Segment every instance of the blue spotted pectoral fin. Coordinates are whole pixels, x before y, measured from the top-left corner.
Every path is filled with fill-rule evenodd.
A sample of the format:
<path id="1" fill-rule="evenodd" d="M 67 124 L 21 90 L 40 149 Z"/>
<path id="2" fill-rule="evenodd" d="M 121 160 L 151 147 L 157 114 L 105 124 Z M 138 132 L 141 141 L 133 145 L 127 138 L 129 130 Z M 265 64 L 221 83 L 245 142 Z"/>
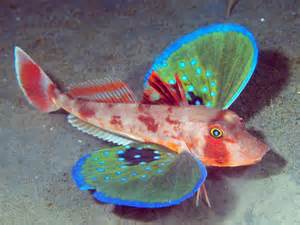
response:
<path id="1" fill-rule="evenodd" d="M 173 87 L 176 83 L 174 75 L 177 74 L 181 82 L 189 104 L 198 105 L 205 105 L 208 107 L 214 107 L 226 109 L 233 103 L 245 87 L 252 75 L 257 64 L 258 50 L 256 42 L 253 35 L 245 27 L 235 24 L 215 24 L 199 29 L 182 37 L 165 49 L 156 59 L 145 77 L 144 82 L 145 89 L 143 93 L 150 97 L 149 100 L 154 103 L 162 101 L 157 88 L 152 86 L 150 81 L 154 70 L 162 81 L 167 83 Z"/>
<path id="2" fill-rule="evenodd" d="M 178 204 L 188 198 L 192 197 L 206 179 L 207 173 L 205 168 L 200 161 L 196 159 L 187 152 L 180 154 L 175 154 L 160 146 L 143 144 L 133 146 L 117 147 L 100 150 L 85 156 L 76 163 L 73 169 L 73 178 L 79 189 L 84 190 L 95 190 L 94 197 L 99 201 L 118 205 L 122 205 L 145 208 L 154 208 L 165 207 Z"/>

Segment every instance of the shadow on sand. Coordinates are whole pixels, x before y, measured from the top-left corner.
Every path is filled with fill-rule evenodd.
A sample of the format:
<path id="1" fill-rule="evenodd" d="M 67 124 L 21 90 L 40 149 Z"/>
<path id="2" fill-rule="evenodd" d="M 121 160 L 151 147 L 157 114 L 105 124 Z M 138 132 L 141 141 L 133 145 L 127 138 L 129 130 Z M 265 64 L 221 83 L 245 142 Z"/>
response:
<path id="1" fill-rule="evenodd" d="M 122 206 L 116 206 L 112 212 L 123 218 L 135 220 L 135 221 L 148 222 L 155 221 L 155 224 L 170 224 L 176 222 L 176 224 L 198 224 L 200 220 L 204 224 L 209 221 L 210 222 L 218 223 L 218 222 L 222 221 L 226 214 L 234 209 L 235 202 L 235 198 L 230 188 L 230 186 L 225 179 L 212 175 L 206 182 L 206 186 L 209 191 L 209 197 L 213 208 L 209 208 L 204 202 L 200 202 L 200 206 L 196 207 L 195 202 L 195 195 L 194 197 L 183 202 L 179 205 L 171 207 L 166 208 L 152 209 L 148 209 L 128 207 Z"/>
<path id="2" fill-rule="evenodd" d="M 251 79 L 241 94 L 238 98 L 233 104 L 230 109 L 238 113 L 245 121 L 249 120 L 252 116 L 266 106 L 271 104 L 272 99 L 276 98 L 279 94 L 288 81 L 290 75 L 289 68 L 289 61 L 287 57 L 281 53 L 277 51 L 271 50 L 261 50 L 259 54 L 258 63 L 255 71 Z"/>

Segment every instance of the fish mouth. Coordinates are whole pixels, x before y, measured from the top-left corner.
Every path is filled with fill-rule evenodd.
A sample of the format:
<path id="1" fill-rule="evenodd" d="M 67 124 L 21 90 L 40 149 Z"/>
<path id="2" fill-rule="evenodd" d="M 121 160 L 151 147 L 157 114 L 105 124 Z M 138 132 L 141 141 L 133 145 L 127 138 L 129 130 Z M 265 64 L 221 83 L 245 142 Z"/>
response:
<path id="1" fill-rule="evenodd" d="M 264 154 L 257 158 L 253 159 L 249 161 L 246 161 L 244 164 L 240 165 L 235 165 L 238 166 L 248 166 L 256 164 L 262 161 L 263 158 L 267 152 L 267 150 Z"/>
<path id="2" fill-rule="evenodd" d="M 210 166 L 219 167 L 239 167 L 255 165 L 255 164 L 259 163 L 270 149 L 268 148 L 265 152 L 258 157 L 257 158 L 253 158 L 245 160 L 244 160 L 241 162 L 235 162 L 227 164 L 219 165 L 218 164 L 212 165 Z"/>
<path id="3" fill-rule="evenodd" d="M 253 161 L 256 163 L 262 160 L 263 158 L 267 153 L 268 152 L 270 151 L 270 147 L 268 146 L 266 146 L 266 147 L 261 153 L 260 157 L 259 157 Z"/>

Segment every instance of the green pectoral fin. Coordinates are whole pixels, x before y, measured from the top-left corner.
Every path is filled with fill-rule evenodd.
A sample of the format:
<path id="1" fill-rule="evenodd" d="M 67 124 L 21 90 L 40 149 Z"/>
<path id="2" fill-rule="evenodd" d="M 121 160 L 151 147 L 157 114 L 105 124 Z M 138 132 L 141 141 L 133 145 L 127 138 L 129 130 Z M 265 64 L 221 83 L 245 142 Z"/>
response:
<path id="1" fill-rule="evenodd" d="M 218 24 L 199 29 L 181 38 L 167 48 L 155 61 L 145 78 L 145 92 L 150 93 L 153 88 L 148 84 L 148 80 L 154 70 L 163 81 L 171 84 L 175 83 L 174 74 L 178 75 L 185 91 L 187 99 L 190 104 L 202 104 L 211 107 L 215 107 L 225 109 L 229 107 L 239 95 L 251 77 L 257 63 L 258 51 L 256 43 L 252 34 L 245 28 L 239 25 L 233 24 Z M 153 95 L 157 102 L 157 97 L 154 90 Z"/>
<path id="2" fill-rule="evenodd" d="M 197 191 L 204 181 L 207 175 L 205 167 L 197 160 L 187 152 L 180 154 L 175 154 L 168 150 L 156 145 L 140 144 L 138 145 L 114 147 L 97 151 L 85 156 L 78 161 L 73 169 L 73 177 L 78 187 L 82 190 L 95 190 L 94 196 L 98 201 L 119 205 L 123 205 L 146 208 L 150 208 L 165 207 L 178 204 L 193 195 Z"/>

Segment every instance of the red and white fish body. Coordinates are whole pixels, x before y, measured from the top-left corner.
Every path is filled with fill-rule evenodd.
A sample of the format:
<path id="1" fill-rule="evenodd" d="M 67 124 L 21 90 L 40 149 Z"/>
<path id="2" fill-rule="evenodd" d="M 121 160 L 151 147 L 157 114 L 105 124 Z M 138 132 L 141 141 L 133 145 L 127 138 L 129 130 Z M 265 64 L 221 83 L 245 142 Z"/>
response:
<path id="1" fill-rule="evenodd" d="M 136 102 L 131 92 L 124 83 L 119 83 L 124 95 L 113 95 L 113 91 L 118 89 L 117 84 L 113 82 L 109 84 L 91 85 L 72 89 L 66 93 L 62 93 L 37 64 L 24 52 L 20 48 L 16 48 L 15 52 L 16 58 L 16 71 L 19 84 L 29 102 L 41 111 L 46 112 L 50 112 L 62 108 L 81 121 L 96 128 L 130 139 L 134 141 L 158 144 L 166 147 L 173 151 L 177 152 L 188 151 L 198 158 L 207 166 L 237 166 L 253 164 L 261 160 L 268 149 L 266 145 L 248 133 L 240 117 L 230 110 L 222 110 L 198 106 L 189 105 L 183 100 L 183 105 L 156 105 L 144 104 Z M 82 96 L 88 96 L 92 91 L 99 98 L 82 98 Z"/>
<path id="2" fill-rule="evenodd" d="M 162 145 L 176 152 L 189 151 L 198 157 L 205 165 L 212 166 L 235 166 L 252 164 L 260 160 L 266 151 L 267 147 L 247 132 L 240 118 L 233 112 L 229 110 L 220 110 L 204 107 L 206 106 L 177 106 L 159 105 L 137 104 L 133 103 L 127 104 L 119 104 L 103 103 L 71 99 L 61 93 L 56 101 L 59 106 L 82 120 L 94 125 L 104 130 L 124 136 L 140 142 L 147 142 Z M 223 138 L 214 138 L 210 132 L 214 127 L 223 133 Z"/>

